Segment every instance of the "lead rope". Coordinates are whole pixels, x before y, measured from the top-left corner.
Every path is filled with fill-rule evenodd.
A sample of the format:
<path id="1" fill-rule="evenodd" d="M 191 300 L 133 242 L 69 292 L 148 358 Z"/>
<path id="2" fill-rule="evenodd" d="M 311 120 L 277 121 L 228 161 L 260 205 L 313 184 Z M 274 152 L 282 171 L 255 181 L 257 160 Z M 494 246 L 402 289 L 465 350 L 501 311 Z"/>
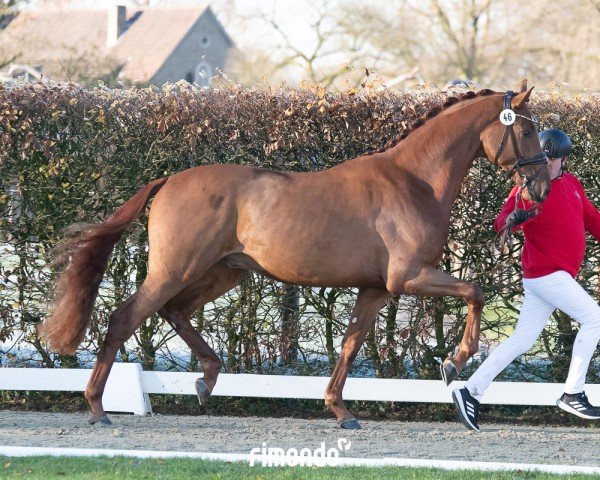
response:
<path id="1" fill-rule="evenodd" d="M 515 217 L 513 216 L 511 220 L 507 220 L 504 226 L 500 229 L 495 238 L 494 243 L 495 247 L 499 252 L 499 257 L 503 254 L 504 247 L 507 242 L 512 246 L 512 241 L 513 229 L 516 225 Z M 539 212 L 539 205 L 535 204 L 526 210 L 519 207 L 522 200 L 522 191 L 523 187 L 519 187 L 515 197 L 515 206 L 512 212 L 514 212 L 520 209 L 526 211 L 529 219 L 535 217 Z M 524 202 L 522 207 L 525 207 Z"/>
<path id="2" fill-rule="evenodd" d="M 510 248 L 512 245 L 512 237 L 514 222 L 507 221 L 503 227 L 499 230 L 495 237 L 494 241 L 494 245 L 495 249 L 498 253 L 498 258 L 497 256 L 496 262 L 498 262 L 503 254 L 504 246 L 508 243 Z M 521 189 L 520 187 L 516 195 L 514 212 L 518 209 L 518 205 L 521 198 Z"/>

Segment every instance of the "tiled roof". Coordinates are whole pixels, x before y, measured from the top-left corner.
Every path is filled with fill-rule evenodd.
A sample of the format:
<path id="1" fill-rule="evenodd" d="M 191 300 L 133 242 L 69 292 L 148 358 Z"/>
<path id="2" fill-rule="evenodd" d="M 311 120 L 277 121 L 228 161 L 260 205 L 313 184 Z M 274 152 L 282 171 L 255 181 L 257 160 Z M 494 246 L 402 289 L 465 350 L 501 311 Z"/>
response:
<path id="1" fill-rule="evenodd" d="M 43 65 L 45 74 L 52 78 L 65 78 L 65 63 L 71 59 L 80 57 L 108 59 L 115 65 L 123 65 L 122 77 L 134 81 L 145 82 L 149 81 L 203 13 L 211 7 L 202 1 L 200 5 L 163 8 L 127 8 L 127 21 L 132 23 L 119 38 L 115 46 L 106 47 L 108 15 L 108 10 L 57 9 L 41 8 L 21 12 L 7 27 L 0 36 L 0 55 L 6 56 L 11 53 L 17 56 L 16 61 L 33 65 Z"/>

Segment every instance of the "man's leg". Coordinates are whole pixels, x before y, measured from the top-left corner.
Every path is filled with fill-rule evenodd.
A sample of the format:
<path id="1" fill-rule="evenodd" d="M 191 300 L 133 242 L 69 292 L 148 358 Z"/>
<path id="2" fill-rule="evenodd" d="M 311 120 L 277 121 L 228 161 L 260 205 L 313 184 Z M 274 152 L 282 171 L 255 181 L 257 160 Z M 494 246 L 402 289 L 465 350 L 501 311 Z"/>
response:
<path id="1" fill-rule="evenodd" d="M 555 307 L 549 304 L 531 291 L 530 284 L 546 277 L 539 279 L 524 280 L 525 294 L 518 321 L 515 330 L 511 336 L 494 349 L 482 364 L 467 381 L 465 387 L 476 400 L 480 401 L 485 391 L 496 377 L 516 358 L 530 349 L 533 345 L 542 331 Z"/>
<path id="2" fill-rule="evenodd" d="M 556 272 L 561 274 L 551 287 L 537 293 L 552 302 L 555 306 L 580 324 L 580 328 L 574 342 L 571 363 L 565 386 L 565 393 L 557 402 L 558 406 L 564 410 L 586 419 L 600 419 L 600 410 L 590 404 L 584 392 L 585 379 L 591 359 L 600 339 L 600 307 L 592 297 L 566 272 Z"/>
<path id="3" fill-rule="evenodd" d="M 531 291 L 526 282 L 524 282 L 525 296 L 515 331 L 509 338 L 493 350 L 488 357 L 470 378 L 462 389 L 455 389 L 452 395 L 461 421 L 467 428 L 478 431 L 478 415 L 479 403 L 485 391 L 497 375 L 505 369 L 515 358 L 529 350 L 535 342 L 546 323 L 554 308 Z"/>

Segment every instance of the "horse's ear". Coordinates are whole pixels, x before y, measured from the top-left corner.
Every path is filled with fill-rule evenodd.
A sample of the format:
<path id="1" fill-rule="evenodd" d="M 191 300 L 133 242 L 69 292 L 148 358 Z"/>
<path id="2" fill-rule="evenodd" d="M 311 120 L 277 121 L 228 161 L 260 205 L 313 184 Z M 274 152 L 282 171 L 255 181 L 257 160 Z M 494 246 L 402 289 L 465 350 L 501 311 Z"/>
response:
<path id="1" fill-rule="evenodd" d="M 524 103 L 529 101 L 529 98 L 534 87 L 532 87 L 527 90 L 521 93 L 520 93 L 515 97 L 514 98 L 512 102 L 512 108 L 515 109 L 519 109 Z"/>
<path id="2" fill-rule="evenodd" d="M 516 90 L 518 93 L 522 93 L 527 91 L 527 79 L 523 79 L 518 85 Z"/>

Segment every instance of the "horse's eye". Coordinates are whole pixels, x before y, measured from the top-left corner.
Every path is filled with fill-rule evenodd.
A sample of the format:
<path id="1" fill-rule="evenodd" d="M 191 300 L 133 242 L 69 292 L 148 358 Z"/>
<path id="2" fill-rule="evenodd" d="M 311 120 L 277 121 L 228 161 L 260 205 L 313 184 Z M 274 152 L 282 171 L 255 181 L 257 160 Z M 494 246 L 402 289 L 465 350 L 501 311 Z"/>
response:
<path id="1" fill-rule="evenodd" d="M 524 137 L 530 137 L 531 135 L 531 131 L 527 130 L 528 131 L 524 131 L 523 134 Z"/>

